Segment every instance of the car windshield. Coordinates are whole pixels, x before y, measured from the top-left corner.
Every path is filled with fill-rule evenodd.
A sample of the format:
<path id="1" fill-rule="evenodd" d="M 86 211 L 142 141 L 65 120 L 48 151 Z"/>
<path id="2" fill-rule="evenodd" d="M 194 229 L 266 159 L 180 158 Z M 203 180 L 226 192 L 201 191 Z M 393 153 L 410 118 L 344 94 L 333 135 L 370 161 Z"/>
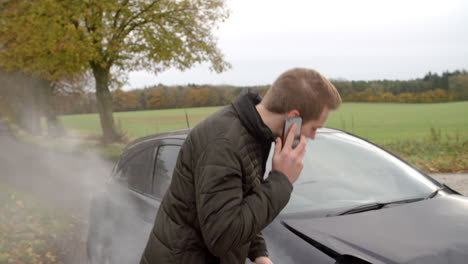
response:
<path id="1" fill-rule="evenodd" d="M 338 212 L 346 208 L 352 208 L 359 205 L 377 202 L 384 202 L 408 199 L 425 196 L 439 187 L 419 172 L 385 151 L 365 141 L 345 133 L 337 133 L 327 132 L 318 134 L 315 140 L 308 140 L 307 149 L 304 160 L 304 167 L 300 177 L 294 184 L 294 188 L 288 205 L 284 208 L 283 213 L 314 213 L 321 216 Z M 271 167 L 271 154 L 267 166 L 267 172 Z"/>

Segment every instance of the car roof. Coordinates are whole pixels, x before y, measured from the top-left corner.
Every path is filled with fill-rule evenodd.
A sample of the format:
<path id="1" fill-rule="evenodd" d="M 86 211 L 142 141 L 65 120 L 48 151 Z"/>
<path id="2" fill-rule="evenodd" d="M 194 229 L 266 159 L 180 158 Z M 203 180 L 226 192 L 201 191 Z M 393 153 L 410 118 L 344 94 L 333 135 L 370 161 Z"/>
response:
<path id="1" fill-rule="evenodd" d="M 192 129 L 180 129 L 182 130 L 177 130 L 169 132 L 159 133 L 150 135 L 140 138 L 137 139 L 129 143 L 124 149 L 124 151 L 127 151 L 134 148 L 138 147 L 138 146 L 150 144 L 157 140 L 162 139 L 180 139 L 184 140 L 187 136 L 191 130 Z M 345 133 L 342 131 L 337 129 L 324 127 L 325 128 L 319 128 L 316 132 L 320 134 L 323 133 Z"/>
<path id="2" fill-rule="evenodd" d="M 143 145 L 147 145 L 152 143 L 157 140 L 162 139 L 180 139 L 184 140 L 190 131 L 190 129 L 184 129 L 180 130 L 177 130 L 169 132 L 154 134 L 139 138 L 129 143 L 124 149 L 124 151 L 127 151 L 131 149 L 136 148 Z"/>
<path id="3" fill-rule="evenodd" d="M 142 150 L 155 145 L 159 140 L 167 140 L 169 139 L 184 140 L 192 129 L 182 129 L 173 131 L 154 134 L 139 138 L 127 144 L 123 150 L 120 156 L 118 163 L 124 163 L 130 158 Z M 347 133 L 338 129 L 328 128 L 319 128 L 316 132 L 320 134 L 331 133 Z"/>
<path id="4" fill-rule="evenodd" d="M 190 129 L 182 129 L 184 130 L 179 130 L 168 132 L 154 134 L 139 138 L 127 144 L 123 150 L 120 155 L 118 164 L 122 164 L 126 162 L 130 158 L 141 151 L 141 150 L 145 149 L 149 147 L 155 146 L 155 143 L 162 139 L 164 140 L 173 139 L 184 141 L 186 137 L 190 131 Z M 116 166 L 119 167 L 120 165 Z"/>

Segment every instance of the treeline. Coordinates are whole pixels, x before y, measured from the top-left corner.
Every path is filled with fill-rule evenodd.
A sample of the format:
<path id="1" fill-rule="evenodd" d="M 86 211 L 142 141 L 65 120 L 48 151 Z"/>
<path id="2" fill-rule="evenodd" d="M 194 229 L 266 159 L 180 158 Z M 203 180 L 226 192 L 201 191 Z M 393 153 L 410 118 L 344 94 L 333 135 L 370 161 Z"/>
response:
<path id="1" fill-rule="evenodd" d="M 243 87 L 227 86 L 199 85 L 190 84 L 185 86 L 169 86 L 159 85 L 142 89 L 137 89 L 129 91 L 125 91 L 118 89 L 112 92 L 113 108 L 113 112 L 143 110 L 165 109 L 180 108 L 214 106 L 220 106 L 228 104 L 244 89 L 249 88 L 253 89 L 264 95 L 269 86 Z M 96 99 L 92 93 L 80 91 L 72 93 L 61 93 L 54 96 L 54 102 L 56 110 L 61 114 L 67 114 L 90 113 L 96 112 Z"/>
<path id="2" fill-rule="evenodd" d="M 430 72 L 422 78 L 418 79 L 402 81 L 396 80 L 361 81 L 331 80 L 339 91 L 344 101 L 349 102 L 386 102 L 409 103 L 429 103 L 455 101 L 468 100 L 468 74 L 466 70 L 461 71 L 457 70 L 453 72 L 447 71 L 440 75 Z"/>
<path id="3" fill-rule="evenodd" d="M 465 70 L 451 72 L 445 72 L 440 75 L 436 73 L 428 73 L 423 78 L 403 81 L 395 80 L 361 81 L 332 80 L 332 83 L 336 86 L 345 102 L 385 102 L 408 103 L 429 103 L 455 101 L 468 100 L 468 74 Z M 228 104 L 239 94 L 242 89 L 249 88 L 253 89 L 264 95 L 269 85 L 250 87 L 222 86 L 203 85 L 167 86 L 160 84 L 156 86 L 128 91 L 119 89 L 112 92 L 113 106 L 113 111 L 128 111 L 211 106 L 219 106 Z M 97 112 L 95 94 L 81 90 L 67 93 L 62 92 L 54 96 L 54 102 L 57 112 L 61 114 L 71 114 Z"/>

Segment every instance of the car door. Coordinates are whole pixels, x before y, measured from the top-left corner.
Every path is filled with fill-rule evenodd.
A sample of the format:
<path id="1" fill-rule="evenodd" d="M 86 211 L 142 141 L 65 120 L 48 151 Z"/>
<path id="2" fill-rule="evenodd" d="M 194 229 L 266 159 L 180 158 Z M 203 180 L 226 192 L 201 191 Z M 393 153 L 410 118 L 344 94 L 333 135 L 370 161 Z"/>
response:
<path id="1" fill-rule="evenodd" d="M 178 154 L 183 140 L 171 139 L 162 139 L 155 141 L 152 145 L 141 150 L 124 165 L 122 171 L 123 175 L 128 174 L 128 186 L 130 202 L 138 217 L 147 224 L 153 224 L 161 201 L 170 183 Z"/>
<path id="2" fill-rule="evenodd" d="M 126 238 L 121 239 L 128 242 L 129 238 L 133 238 L 131 242 L 132 252 L 132 259 L 137 260 L 138 257 L 141 256 L 154 223 L 155 218 L 161 201 L 170 183 L 175 165 L 177 156 L 183 141 L 179 140 L 161 139 L 154 142 L 149 146 L 140 150 L 124 167 L 124 174 L 128 169 L 128 187 L 130 202 L 129 207 L 124 211 L 126 215 L 121 218 L 135 218 L 131 221 L 127 221 L 131 225 L 126 225 L 132 233 L 128 233 Z M 129 263 L 137 263 L 133 260 Z"/>
<path id="3" fill-rule="evenodd" d="M 126 211 L 138 219 L 147 223 L 151 223 L 154 219 L 153 213 L 156 209 L 157 203 L 151 196 L 151 189 L 153 178 L 153 170 L 159 141 L 144 148 L 137 150 L 135 154 L 130 158 L 121 167 L 120 177 L 126 178 L 127 182 L 128 192 L 123 195 L 124 200 L 128 202 Z"/>
<path id="4" fill-rule="evenodd" d="M 151 218 L 156 209 L 155 200 L 150 196 L 153 173 L 154 163 L 158 145 L 154 142 L 141 147 L 129 150 L 124 153 L 124 157 L 119 161 L 113 181 L 111 181 L 108 187 L 107 197 L 104 208 L 105 214 L 101 214 L 99 227 L 97 230 L 104 230 L 105 235 L 104 244 L 108 248 L 104 254 L 110 263 L 120 264 L 129 263 L 138 263 L 145 246 L 152 227 Z M 95 263 L 108 263 L 99 260 Z"/>
<path id="5" fill-rule="evenodd" d="M 169 186 L 171 182 L 173 172 L 176 165 L 178 155 L 183 141 L 174 139 L 172 140 L 166 140 L 159 145 L 157 153 L 156 158 L 153 175 L 152 191 L 152 195 L 156 200 L 161 201 Z"/>

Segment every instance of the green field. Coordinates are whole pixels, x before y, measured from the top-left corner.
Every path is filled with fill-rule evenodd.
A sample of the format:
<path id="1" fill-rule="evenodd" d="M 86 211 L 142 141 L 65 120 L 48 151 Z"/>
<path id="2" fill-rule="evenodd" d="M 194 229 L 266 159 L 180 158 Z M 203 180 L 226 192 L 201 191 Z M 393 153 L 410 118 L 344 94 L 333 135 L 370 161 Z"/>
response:
<path id="1" fill-rule="evenodd" d="M 185 113 L 186 112 L 188 117 L 190 126 L 192 127 L 222 107 L 204 107 L 202 108 L 176 109 L 123 112 L 118 112 L 114 113 L 114 117 L 116 126 L 132 138 L 136 138 L 151 134 L 187 128 Z M 80 115 L 69 115 L 60 117 L 66 129 L 72 129 L 77 132 L 84 134 L 101 134 L 101 129 L 98 114 L 84 114 Z"/>
<path id="2" fill-rule="evenodd" d="M 346 103 L 330 116 L 326 126 L 343 129 L 368 139 L 381 143 L 385 143 L 399 141 L 403 139 L 417 139 L 430 136 L 430 132 L 431 128 L 441 132 L 442 137 L 448 136 L 458 136 L 462 139 L 468 139 L 468 102 L 458 102 L 454 103 L 422 104 L 386 104 Z"/>
<path id="3" fill-rule="evenodd" d="M 406 139 L 418 139 L 431 136 L 430 129 L 440 132 L 442 138 L 451 137 L 457 137 L 461 140 L 468 140 L 468 102 L 456 102 L 454 103 L 422 104 L 344 103 L 339 109 L 331 114 L 326 126 L 345 130 L 381 144 L 400 141 Z M 114 117 L 118 126 L 132 139 L 150 134 L 185 128 L 187 127 L 185 116 L 186 111 L 192 127 L 212 113 L 221 107 L 208 107 L 206 108 L 196 108 L 126 112 L 114 113 Z M 99 118 L 97 114 L 85 114 L 83 115 L 69 115 L 60 117 L 66 128 L 85 134 L 100 134 Z"/>

